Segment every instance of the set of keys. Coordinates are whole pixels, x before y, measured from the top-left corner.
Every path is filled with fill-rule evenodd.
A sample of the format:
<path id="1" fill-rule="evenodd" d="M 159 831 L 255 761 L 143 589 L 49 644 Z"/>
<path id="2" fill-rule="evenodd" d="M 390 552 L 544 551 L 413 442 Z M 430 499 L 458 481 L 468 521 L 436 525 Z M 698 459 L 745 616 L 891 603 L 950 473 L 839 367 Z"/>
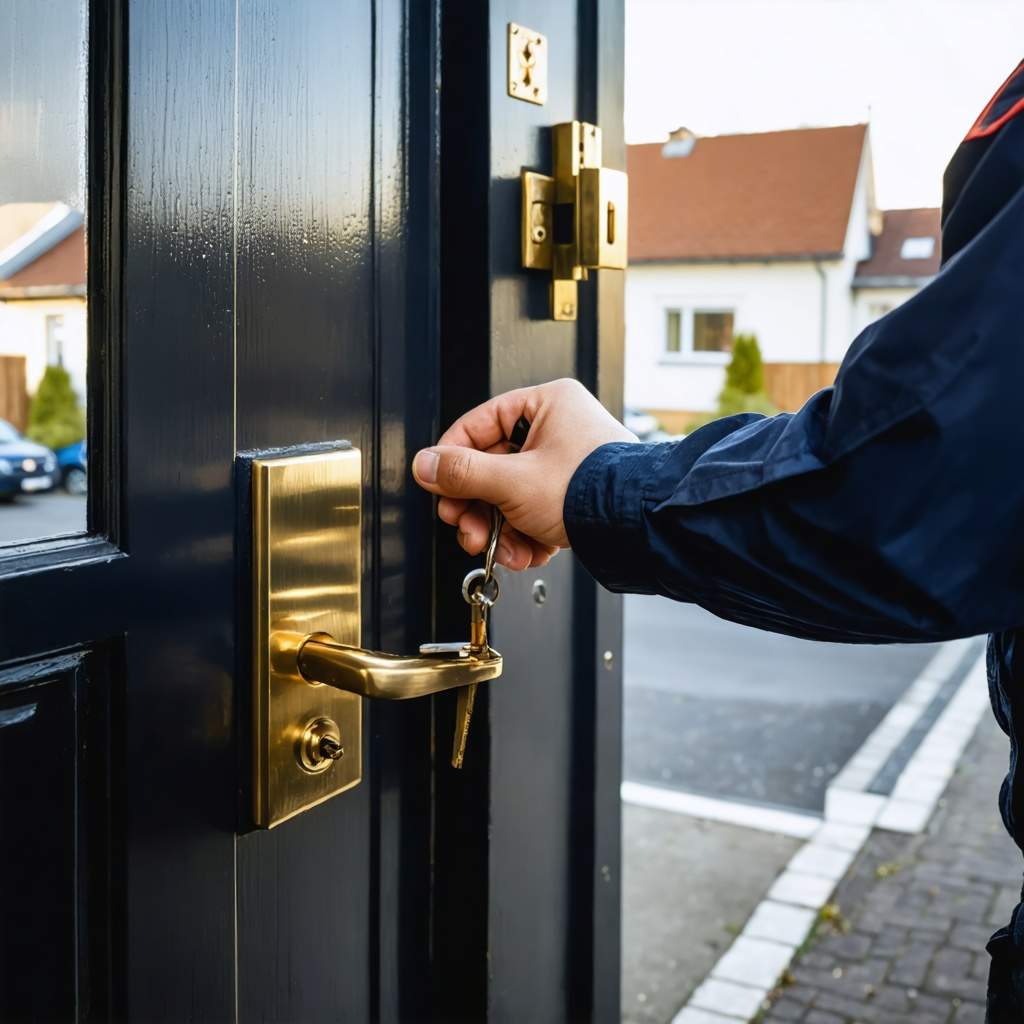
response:
<path id="1" fill-rule="evenodd" d="M 483 659 L 500 658 L 490 647 L 488 637 L 489 615 L 500 594 L 500 584 L 495 572 L 495 557 L 504 522 L 503 513 L 495 505 L 492 509 L 491 529 L 483 568 L 474 569 L 466 575 L 462 585 L 462 596 L 470 608 L 470 636 L 468 644 L 427 644 L 420 647 L 421 654 L 451 654 L 457 651 L 462 657 Z M 456 717 L 451 763 L 454 768 L 462 768 L 478 685 L 474 683 L 460 688 L 457 694 Z M 530 428 L 530 422 L 521 416 L 513 429 L 508 445 L 510 453 L 518 452 L 525 441 Z"/>
<path id="2" fill-rule="evenodd" d="M 473 657 L 488 657 L 491 653 L 488 638 L 489 612 L 499 597 L 500 587 L 498 579 L 494 574 L 494 559 L 504 520 L 503 515 L 496 506 L 492 508 L 492 525 L 483 568 L 474 569 L 466 575 L 462 585 L 462 596 L 470 606 L 470 639 L 467 652 Z M 478 684 L 471 684 L 460 689 L 457 694 L 455 729 L 451 764 L 455 768 L 462 768 Z"/>

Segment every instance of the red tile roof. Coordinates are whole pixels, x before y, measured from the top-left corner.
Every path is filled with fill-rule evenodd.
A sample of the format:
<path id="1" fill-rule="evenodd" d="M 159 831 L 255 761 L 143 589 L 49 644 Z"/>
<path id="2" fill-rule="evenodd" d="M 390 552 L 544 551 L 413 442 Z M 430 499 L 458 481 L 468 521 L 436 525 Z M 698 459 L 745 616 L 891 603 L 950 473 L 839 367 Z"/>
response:
<path id="1" fill-rule="evenodd" d="M 2 285 L 10 288 L 51 286 L 56 287 L 85 286 L 86 280 L 85 244 L 83 227 L 79 227 L 65 238 L 43 253 L 32 262 L 3 281 Z"/>
<path id="2" fill-rule="evenodd" d="M 883 211 L 882 233 L 873 240 L 873 251 L 870 258 L 858 264 L 853 284 L 875 283 L 881 285 L 907 279 L 928 279 L 939 271 L 941 255 L 941 212 L 937 207 Z M 928 258 L 904 259 L 901 254 L 903 243 L 909 238 L 930 238 L 934 240 L 933 251 Z"/>
<path id="3" fill-rule="evenodd" d="M 860 125 L 698 138 L 689 156 L 664 157 L 662 143 L 629 146 L 627 159 L 630 184 L 630 262 L 793 258 L 839 254 L 843 248 L 867 135 L 867 125 Z"/>

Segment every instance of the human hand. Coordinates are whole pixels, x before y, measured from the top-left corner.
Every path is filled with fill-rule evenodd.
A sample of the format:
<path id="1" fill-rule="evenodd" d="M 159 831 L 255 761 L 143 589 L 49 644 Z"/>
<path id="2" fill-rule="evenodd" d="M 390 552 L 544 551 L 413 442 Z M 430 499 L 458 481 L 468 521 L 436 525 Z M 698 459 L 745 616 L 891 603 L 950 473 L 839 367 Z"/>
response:
<path id="1" fill-rule="evenodd" d="M 506 520 L 495 559 L 509 569 L 518 570 L 546 564 L 558 549 L 569 546 L 563 519 L 563 505 L 570 480 L 581 463 L 595 449 L 608 442 L 637 441 L 637 437 L 624 427 L 576 380 L 564 379 L 504 393 L 462 415 L 442 436 L 437 445 L 418 452 L 413 461 L 413 475 L 421 487 L 439 496 L 438 514 L 444 522 L 457 527 L 459 543 L 469 554 L 480 554 L 489 540 L 490 514 L 487 504 L 498 505 Z M 530 423 L 530 432 L 520 452 L 511 455 L 508 439 L 521 416 Z"/>

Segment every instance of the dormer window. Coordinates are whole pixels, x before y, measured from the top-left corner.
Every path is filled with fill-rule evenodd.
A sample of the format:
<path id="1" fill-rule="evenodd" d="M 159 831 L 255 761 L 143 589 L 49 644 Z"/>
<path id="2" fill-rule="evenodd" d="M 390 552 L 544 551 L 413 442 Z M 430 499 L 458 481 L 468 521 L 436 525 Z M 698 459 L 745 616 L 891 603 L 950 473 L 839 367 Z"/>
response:
<path id="1" fill-rule="evenodd" d="M 923 260 L 932 258 L 935 250 L 935 238 L 930 236 L 908 237 L 903 241 L 900 254 L 902 260 Z"/>

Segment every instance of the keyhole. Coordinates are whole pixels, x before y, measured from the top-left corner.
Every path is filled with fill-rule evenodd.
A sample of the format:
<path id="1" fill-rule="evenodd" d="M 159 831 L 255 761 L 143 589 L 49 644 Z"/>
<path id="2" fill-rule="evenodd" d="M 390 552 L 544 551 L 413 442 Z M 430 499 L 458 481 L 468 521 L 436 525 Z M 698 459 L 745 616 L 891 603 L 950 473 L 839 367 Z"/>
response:
<path id="1" fill-rule="evenodd" d="M 318 774 L 327 770 L 338 760 L 343 757 L 345 752 L 341 742 L 340 730 L 334 719 L 319 717 L 307 723 L 298 740 L 296 753 L 299 764 L 303 770 L 311 774 Z"/>
<path id="2" fill-rule="evenodd" d="M 527 42 L 521 53 L 521 62 L 524 68 L 523 77 L 523 84 L 528 87 L 532 84 L 532 68 L 535 63 L 535 53 L 531 43 Z"/>

